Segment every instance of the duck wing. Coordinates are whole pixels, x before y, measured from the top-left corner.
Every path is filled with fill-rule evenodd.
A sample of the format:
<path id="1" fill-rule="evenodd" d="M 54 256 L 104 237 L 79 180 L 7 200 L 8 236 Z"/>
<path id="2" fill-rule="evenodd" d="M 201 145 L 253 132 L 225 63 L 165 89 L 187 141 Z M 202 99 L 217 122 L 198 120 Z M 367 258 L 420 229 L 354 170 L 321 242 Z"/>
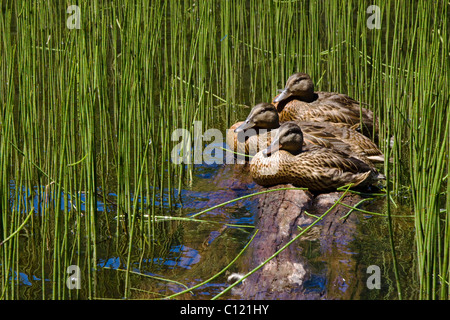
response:
<path id="1" fill-rule="evenodd" d="M 327 149 L 316 146 L 312 146 L 307 148 L 300 154 L 296 156 L 298 162 L 302 165 L 309 166 L 313 168 L 335 168 L 340 170 L 344 172 L 359 173 L 369 171 L 372 169 L 372 166 L 352 156 L 347 153 L 337 150 L 333 149 Z"/>
<path id="2" fill-rule="evenodd" d="M 299 125 L 304 133 L 319 139 L 327 140 L 333 147 L 335 149 L 356 154 L 360 157 L 368 157 L 374 162 L 384 162 L 384 156 L 382 152 L 374 142 L 367 137 L 348 126 L 337 125 L 334 123 L 325 122 L 321 123 L 313 122 L 298 122 Z"/>

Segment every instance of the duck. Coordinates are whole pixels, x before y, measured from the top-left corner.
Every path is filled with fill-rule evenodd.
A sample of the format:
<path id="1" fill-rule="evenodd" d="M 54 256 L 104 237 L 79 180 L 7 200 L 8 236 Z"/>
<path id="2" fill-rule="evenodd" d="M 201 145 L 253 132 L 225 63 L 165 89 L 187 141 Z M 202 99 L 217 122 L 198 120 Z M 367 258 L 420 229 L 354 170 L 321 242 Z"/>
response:
<path id="1" fill-rule="evenodd" d="M 372 111 L 361 106 L 359 102 L 345 94 L 330 92 L 314 91 L 314 84 L 311 78 L 307 73 L 298 72 L 291 75 L 288 79 L 284 88 L 279 95 L 275 96 L 272 102 L 277 108 L 281 122 L 290 121 L 305 121 L 343 123 L 359 129 L 365 135 L 372 137 L 374 128 L 374 116 Z"/>
<path id="2" fill-rule="evenodd" d="M 272 105 L 267 103 L 259 103 L 253 107 L 245 121 L 240 121 L 231 126 L 227 131 L 226 138 L 226 142 L 229 148 L 238 154 L 248 157 L 254 156 L 257 152 L 266 148 L 270 145 L 271 141 L 279 126 L 279 119 L 278 114 Z"/>
<path id="3" fill-rule="evenodd" d="M 303 133 L 299 125 L 294 122 L 284 122 L 279 128 L 275 138 L 268 148 L 258 152 L 252 159 L 250 163 L 250 173 L 253 180 L 258 184 L 265 187 L 281 184 L 291 184 L 298 187 L 304 187 L 314 193 L 334 190 L 337 188 L 352 184 L 351 188 L 369 186 L 385 178 L 377 169 L 364 162 L 335 149 L 321 147 L 316 145 L 311 145 L 304 147 Z"/>
<path id="4" fill-rule="evenodd" d="M 356 131 L 349 124 L 340 124 L 328 122 L 295 121 L 302 129 L 303 134 L 304 146 L 311 144 L 329 148 L 333 148 L 350 154 L 363 161 L 373 163 L 380 163 L 384 162 L 384 155 L 374 142 L 362 134 Z M 233 125 L 227 133 L 227 143 L 230 148 L 239 153 L 243 153 L 246 155 L 254 156 L 257 152 L 268 147 L 276 134 L 280 125 L 279 116 L 276 107 L 269 103 L 260 103 L 253 107 L 246 120 Z M 248 129 L 255 129 L 251 131 Z"/>

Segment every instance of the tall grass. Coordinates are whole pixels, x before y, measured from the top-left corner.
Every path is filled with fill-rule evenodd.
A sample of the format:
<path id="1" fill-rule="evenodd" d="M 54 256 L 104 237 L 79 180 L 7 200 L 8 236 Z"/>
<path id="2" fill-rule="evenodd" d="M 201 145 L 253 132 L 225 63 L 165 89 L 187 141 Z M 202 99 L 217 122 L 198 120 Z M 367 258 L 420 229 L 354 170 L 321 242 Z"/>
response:
<path id="1" fill-rule="evenodd" d="M 448 169 L 450 142 L 448 1 L 441 0 L 431 7 L 426 0 L 379 2 L 382 29 L 367 29 L 367 7 L 373 3 L 330 1 L 193 1 L 189 0 L 162 2 L 148 1 L 133 3 L 126 1 L 81 0 L 76 3 L 81 9 L 81 30 L 66 27 L 68 2 L 48 1 L 2 0 L 0 15 L 0 131 L 0 240 L 9 239 L 0 246 L 1 298 L 14 299 L 24 296 L 20 275 L 29 272 L 39 276 L 41 289 L 35 298 L 95 298 L 100 296 L 98 278 L 99 244 L 106 238 L 114 239 L 115 249 L 122 254 L 125 270 L 136 262 L 136 252 L 155 251 L 155 239 L 165 232 L 160 227 L 141 218 L 145 213 L 154 218 L 158 213 L 173 214 L 179 191 L 190 186 L 196 169 L 195 164 L 175 165 L 170 161 L 172 147 L 179 141 L 170 141 L 174 128 L 184 128 L 192 132 L 194 120 L 202 121 L 202 129 L 217 128 L 223 130 L 246 115 L 249 106 L 261 101 L 270 101 L 292 72 L 302 71 L 310 73 L 318 90 L 343 92 L 365 103 L 377 116 L 380 145 L 392 162 L 385 165 L 391 202 L 386 207 L 389 214 L 394 203 L 405 203 L 414 211 L 418 275 L 420 280 L 419 297 L 426 299 L 449 299 L 450 210 Z M 67 290 L 66 271 L 69 265 L 79 265 L 88 284 L 83 291 Z M 126 272 L 122 295 L 128 298 L 131 278 Z M 392 229 L 393 253 L 398 239 Z M 97 208 L 100 202 L 106 205 L 102 212 Z M 107 207 L 113 198 L 115 207 Z M 193 156 L 186 148 L 182 153 Z"/>

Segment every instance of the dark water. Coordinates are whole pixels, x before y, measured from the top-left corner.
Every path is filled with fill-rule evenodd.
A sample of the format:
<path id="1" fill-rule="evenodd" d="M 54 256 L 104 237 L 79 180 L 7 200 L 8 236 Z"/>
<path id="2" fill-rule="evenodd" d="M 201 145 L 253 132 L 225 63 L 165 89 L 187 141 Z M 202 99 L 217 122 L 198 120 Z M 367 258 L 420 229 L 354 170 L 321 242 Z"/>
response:
<path id="1" fill-rule="evenodd" d="M 136 236 L 133 249 L 131 266 L 126 265 L 127 235 L 115 233 L 118 216 L 114 205 L 115 194 L 109 193 L 107 204 L 98 201 L 97 267 L 93 291 L 96 298 L 123 298 L 125 278 L 123 270 L 127 268 L 136 273 L 130 274 L 131 299 L 156 299 L 182 291 L 186 287 L 192 287 L 213 276 L 224 268 L 235 258 L 252 236 L 254 229 L 246 227 L 226 227 L 222 223 L 239 225 L 255 225 L 255 219 L 258 209 L 258 200 L 254 197 L 235 202 L 208 212 L 199 217 L 206 220 L 220 222 L 220 224 L 179 221 L 165 221 L 156 223 L 152 237 Z M 344 229 L 347 234 L 341 235 L 332 242 L 325 243 L 312 232 L 294 243 L 308 262 L 312 274 L 305 283 L 306 293 L 321 292 L 334 299 L 396 299 L 396 287 L 386 218 L 359 213 L 354 213 L 357 222 Z M 194 179 L 191 187 L 174 191 L 178 202 L 175 207 L 174 215 L 185 217 L 229 200 L 261 190 L 241 169 L 240 165 L 196 165 Z M 50 298 L 53 292 L 52 261 L 45 261 L 47 273 L 42 274 L 39 252 L 47 252 L 52 248 L 42 248 L 41 241 L 32 241 L 33 234 L 25 234 L 21 239 L 19 273 L 14 273 L 14 279 L 18 284 L 21 299 L 41 299 L 44 286 L 46 298 Z M 412 218 L 395 218 L 394 222 L 398 260 L 404 297 L 414 298 L 416 281 L 413 274 L 415 259 L 413 225 Z M 250 270 L 249 257 L 244 254 L 239 260 L 220 276 L 190 293 L 177 297 L 183 299 L 210 299 L 228 286 L 227 278 L 232 273 L 244 273 Z M 381 289 L 369 289 L 366 284 L 370 274 L 367 267 L 377 265 L 381 272 Z M 66 289 L 65 297 L 83 299 L 89 296 L 87 288 L 83 286 L 77 293 Z M 86 253 L 85 248 L 75 254 L 81 258 L 82 279 L 89 276 L 86 271 Z M 371 202 L 365 209 L 377 212 L 383 211 L 384 199 Z M 32 196 L 35 208 L 40 208 L 46 202 L 38 198 L 36 189 L 26 194 L 28 199 Z M 225 299 L 240 299 L 237 289 L 225 295 Z M 165 192 L 157 205 L 168 207 L 167 196 Z M 400 208 L 393 214 L 406 215 L 411 213 Z M 146 217 L 136 223 L 147 229 Z M 74 233 L 78 225 L 75 221 L 69 233 Z M 149 277 L 145 275 L 167 279 L 171 282 Z M 16 186 L 11 181 L 11 194 Z M 22 205 L 22 211 L 27 213 L 27 208 Z M 67 205 L 62 201 L 61 210 Z"/>
<path id="2" fill-rule="evenodd" d="M 133 251 L 132 261 L 137 261 L 130 267 L 132 271 L 144 274 L 178 281 L 190 287 L 212 276 L 226 266 L 239 252 L 248 240 L 253 232 L 254 216 L 257 211 L 257 201 L 251 198 L 242 200 L 206 213 L 199 218 L 211 221 L 221 222 L 220 224 L 176 221 L 165 221 L 156 223 L 153 239 L 136 239 L 136 246 Z M 117 219 L 117 208 L 112 204 L 117 196 L 111 192 L 108 196 L 110 203 L 97 202 L 98 227 L 97 242 L 97 267 L 96 296 L 102 298 L 122 298 L 124 290 L 124 274 L 116 269 L 126 269 L 127 257 L 125 251 L 127 239 L 124 234 L 115 235 Z M 233 172 L 225 165 L 201 165 L 196 168 L 193 183 L 191 189 L 175 190 L 175 196 L 178 201 L 172 214 L 184 217 L 229 200 L 252 193 L 256 187 L 255 183 L 243 184 L 234 188 L 222 183 L 233 176 Z M 43 249 L 39 241 L 31 241 L 31 235 L 21 236 L 21 246 L 24 250 L 20 254 L 20 258 L 23 262 L 20 266 L 20 272 L 13 275 L 20 288 L 20 298 L 25 299 L 41 298 L 42 286 L 46 286 L 47 297 L 51 297 L 53 280 L 50 272 L 42 278 L 40 257 L 33 256 Z M 162 294 L 172 294 L 181 290 L 182 286 L 166 282 L 133 275 L 131 281 L 133 287 Z M 221 291 L 226 285 L 226 275 L 198 290 L 192 298 L 207 298 Z M 55 194 L 44 198 L 38 196 L 39 189 L 29 191 L 22 190 L 23 200 L 33 198 L 33 204 L 39 214 L 43 212 L 42 207 L 54 202 Z M 159 294 L 146 294 L 133 289 L 133 298 L 160 298 Z M 163 192 L 163 199 L 157 199 L 156 206 L 169 207 L 167 202 L 168 194 Z M 61 212 L 67 205 L 67 211 L 71 210 L 70 196 L 68 202 L 64 202 L 64 194 L 61 194 Z M 20 203 L 22 213 L 28 212 L 27 201 Z M 80 298 L 86 298 L 87 292 L 82 288 L 78 293 Z M 223 223 L 248 226 L 241 228 L 237 226 L 224 228 Z M 84 265 L 87 252 L 78 252 Z M 75 221 L 69 232 L 73 234 L 77 227 Z M 11 194 L 15 193 L 15 183 L 11 182 Z M 147 218 L 142 217 L 142 222 L 145 229 L 147 225 Z M 47 266 L 50 270 L 52 261 L 46 261 Z M 41 187 L 40 194 L 44 194 L 45 187 Z M 81 201 L 84 202 L 84 194 L 80 193 Z M 51 245 L 43 251 L 52 250 Z M 84 204 L 80 211 L 85 212 Z M 82 269 L 82 280 L 85 273 Z"/>

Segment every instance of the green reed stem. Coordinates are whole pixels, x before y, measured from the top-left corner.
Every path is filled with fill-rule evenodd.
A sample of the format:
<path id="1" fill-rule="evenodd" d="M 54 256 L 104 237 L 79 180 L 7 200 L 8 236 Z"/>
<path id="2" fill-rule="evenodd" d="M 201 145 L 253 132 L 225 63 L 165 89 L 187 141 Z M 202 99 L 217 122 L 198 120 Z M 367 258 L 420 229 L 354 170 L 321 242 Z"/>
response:
<path id="1" fill-rule="evenodd" d="M 4 240 L 0 241 L 0 246 L 4 245 L 5 243 L 11 239 L 20 232 L 20 231 L 26 224 L 30 218 L 31 218 L 34 211 L 34 209 L 33 207 L 30 211 L 30 212 L 20 226 L 11 234 L 6 238 Z"/>
<path id="2" fill-rule="evenodd" d="M 165 299 L 171 299 L 179 295 L 189 292 L 206 284 L 210 282 L 225 272 L 228 268 L 234 264 L 237 260 L 245 251 L 249 245 L 250 245 L 257 234 L 259 230 L 257 228 L 251 238 L 244 247 L 234 259 L 225 267 L 220 271 L 208 279 L 190 288 L 164 298 Z"/>

